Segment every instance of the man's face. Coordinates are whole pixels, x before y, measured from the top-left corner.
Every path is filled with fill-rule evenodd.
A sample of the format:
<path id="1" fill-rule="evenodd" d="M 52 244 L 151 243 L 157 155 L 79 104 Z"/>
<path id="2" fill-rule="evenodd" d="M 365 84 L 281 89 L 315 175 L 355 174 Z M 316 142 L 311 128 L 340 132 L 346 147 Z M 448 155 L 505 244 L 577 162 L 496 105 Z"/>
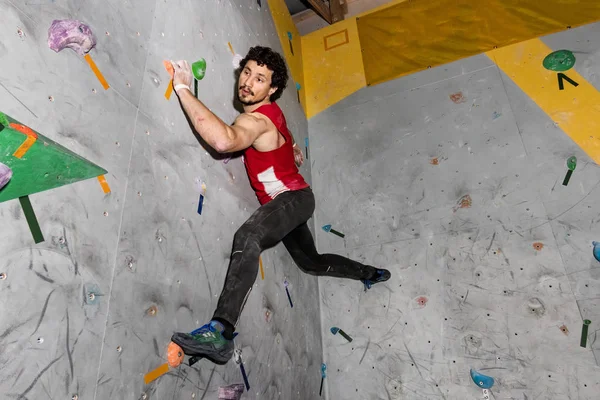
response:
<path id="1" fill-rule="evenodd" d="M 272 71 L 265 66 L 260 66 L 253 60 L 249 60 L 244 68 L 241 72 L 238 83 L 238 100 L 244 105 L 249 106 L 260 103 L 266 99 L 278 89 L 271 86 Z"/>

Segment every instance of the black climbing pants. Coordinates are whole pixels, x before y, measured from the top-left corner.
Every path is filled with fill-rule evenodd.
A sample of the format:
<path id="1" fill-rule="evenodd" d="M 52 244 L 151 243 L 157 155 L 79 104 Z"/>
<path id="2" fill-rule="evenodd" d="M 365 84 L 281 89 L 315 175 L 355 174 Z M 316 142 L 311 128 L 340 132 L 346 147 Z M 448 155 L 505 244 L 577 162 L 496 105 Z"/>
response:
<path id="1" fill-rule="evenodd" d="M 223 289 L 213 318 L 222 319 L 235 326 L 256 279 L 259 267 L 259 257 L 262 251 L 271 247 L 282 241 L 298 267 L 305 272 L 312 275 L 346 278 L 357 280 L 370 278 L 375 272 L 374 268 L 335 254 L 319 254 L 316 249 L 314 240 L 306 223 L 315 210 L 315 200 L 311 187 L 301 190 L 284 192 L 266 204 L 261 206 L 239 229 L 235 234 L 230 262 Z"/>

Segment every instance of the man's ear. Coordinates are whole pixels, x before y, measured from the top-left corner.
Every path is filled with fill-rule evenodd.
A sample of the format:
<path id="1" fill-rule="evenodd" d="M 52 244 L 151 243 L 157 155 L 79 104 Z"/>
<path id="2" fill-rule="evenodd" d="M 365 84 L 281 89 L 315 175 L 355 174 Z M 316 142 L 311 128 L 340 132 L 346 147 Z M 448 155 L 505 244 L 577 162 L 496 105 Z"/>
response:
<path id="1" fill-rule="evenodd" d="M 271 87 L 269 91 L 269 96 L 270 96 L 278 90 L 278 88 L 276 87 Z"/>

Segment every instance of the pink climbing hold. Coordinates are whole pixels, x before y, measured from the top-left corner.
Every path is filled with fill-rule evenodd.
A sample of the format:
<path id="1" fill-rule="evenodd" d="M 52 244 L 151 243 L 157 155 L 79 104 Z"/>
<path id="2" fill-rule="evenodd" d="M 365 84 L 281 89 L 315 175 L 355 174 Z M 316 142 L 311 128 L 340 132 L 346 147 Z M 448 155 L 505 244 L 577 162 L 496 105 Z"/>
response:
<path id="1" fill-rule="evenodd" d="M 54 20 L 48 31 L 48 46 L 54 51 L 59 52 L 65 48 L 71 48 L 79 54 L 84 55 L 90 51 L 96 44 L 96 40 L 89 26 L 77 20 Z"/>
<path id="2" fill-rule="evenodd" d="M 233 384 L 225 387 L 219 387 L 218 398 L 220 400 L 239 400 L 244 390 L 244 384 Z"/>
<path id="3" fill-rule="evenodd" d="M 12 177 L 12 171 L 9 167 L 2 163 L 0 163 L 0 189 L 1 189 L 9 182 Z"/>
<path id="4" fill-rule="evenodd" d="M 419 305 L 423 307 L 425 306 L 428 301 L 427 297 L 423 296 L 421 296 L 416 299 L 416 300 Z"/>

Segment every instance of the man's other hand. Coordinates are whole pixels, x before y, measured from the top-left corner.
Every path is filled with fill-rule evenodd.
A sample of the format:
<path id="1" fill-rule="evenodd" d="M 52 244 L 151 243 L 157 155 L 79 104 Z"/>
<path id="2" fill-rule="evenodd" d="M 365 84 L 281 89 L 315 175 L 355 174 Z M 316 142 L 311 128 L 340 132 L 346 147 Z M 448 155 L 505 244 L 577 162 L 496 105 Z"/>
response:
<path id="1" fill-rule="evenodd" d="M 297 144 L 294 144 L 293 148 L 294 152 L 294 157 L 297 167 L 299 167 L 303 164 L 304 158 L 303 152 L 302 151 Z"/>
<path id="2" fill-rule="evenodd" d="M 183 60 L 178 61 L 171 61 L 174 69 L 173 86 L 175 87 L 178 85 L 184 85 L 190 88 L 193 82 L 193 77 L 192 73 L 191 68 L 187 61 Z"/>

